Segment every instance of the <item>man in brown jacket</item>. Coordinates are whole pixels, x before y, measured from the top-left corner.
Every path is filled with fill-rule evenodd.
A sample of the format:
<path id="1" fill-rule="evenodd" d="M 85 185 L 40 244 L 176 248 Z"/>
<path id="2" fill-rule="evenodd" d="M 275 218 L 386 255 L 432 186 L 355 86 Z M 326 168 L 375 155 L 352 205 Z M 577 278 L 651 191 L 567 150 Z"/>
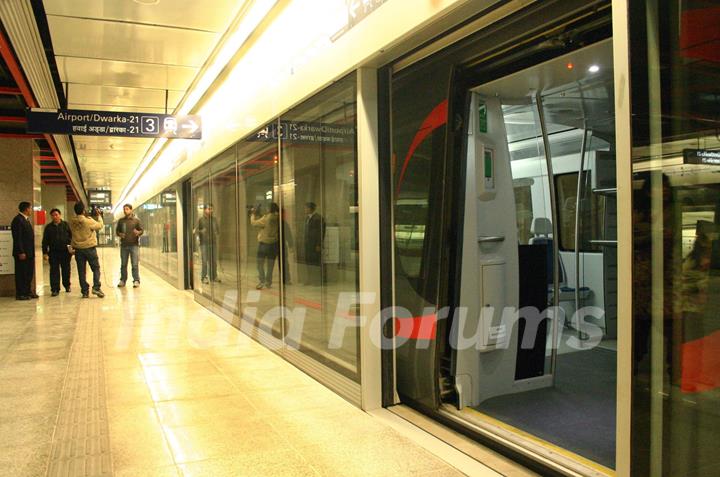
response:
<path id="1" fill-rule="evenodd" d="M 140 286 L 139 263 L 139 238 L 144 232 L 140 220 L 133 214 L 133 208 L 131 204 L 125 204 L 123 207 L 124 217 L 119 220 L 116 227 L 116 234 L 120 239 L 121 265 L 120 271 L 121 275 L 118 285 L 121 288 L 125 286 L 127 279 L 127 270 L 128 260 L 130 257 L 133 280 L 133 287 L 136 288 Z"/>
<path id="2" fill-rule="evenodd" d="M 86 265 L 89 264 L 93 274 L 93 284 L 92 293 L 101 298 L 105 296 L 101 289 L 101 274 L 99 261 L 97 251 L 97 237 L 96 232 L 103 228 L 102 213 L 96 210 L 93 218 L 86 216 L 85 207 L 81 201 L 75 204 L 74 209 L 76 216 L 70 220 L 70 227 L 72 235 L 71 245 L 75 252 L 82 297 L 89 298 L 89 285 L 86 279 Z"/>

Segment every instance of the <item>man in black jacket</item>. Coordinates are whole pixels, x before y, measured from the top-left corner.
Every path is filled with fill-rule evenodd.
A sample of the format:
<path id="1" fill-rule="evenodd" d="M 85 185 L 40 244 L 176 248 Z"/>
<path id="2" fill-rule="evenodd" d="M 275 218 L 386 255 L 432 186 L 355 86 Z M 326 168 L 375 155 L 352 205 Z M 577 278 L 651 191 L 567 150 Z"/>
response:
<path id="1" fill-rule="evenodd" d="M 35 265 L 35 253 L 34 230 L 30 218 L 32 211 L 31 203 L 23 201 L 19 204 L 18 208 L 20 213 L 14 218 L 11 224 L 11 228 L 13 240 L 13 252 L 15 267 L 16 299 L 21 300 L 28 300 L 32 298 L 38 298 L 38 295 L 31 289 Z"/>
<path id="2" fill-rule="evenodd" d="M 305 280 L 307 284 L 316 285 L 321 284 L 323 275 L 322 264 L 322 248 L 325 230 L 325 223 L 323 218 L 320 214 L 316 212 L 317 205 L 311 201 L 305 204 L 305 212 L 306 216 L 304 224 L 304 259 L 306 266 L 306 275 Z"/>
<path id="3" fill-rule="evenodd" d="M 58 209 L 54 208 L 50 213 L 52 220 L 44 229 L 42 244 L 44 259 L 49 260 L 50 268 L 50 280 L 52 296 L 58 296 L 60 289 L 60 277 L 62 268 L 62 283 L 67 293 L 70 292 L 70 277 L 71 255 L 69 249 L 71 242 L 72 235 L 68 223 L 62 220 L 61 213 Z"/>

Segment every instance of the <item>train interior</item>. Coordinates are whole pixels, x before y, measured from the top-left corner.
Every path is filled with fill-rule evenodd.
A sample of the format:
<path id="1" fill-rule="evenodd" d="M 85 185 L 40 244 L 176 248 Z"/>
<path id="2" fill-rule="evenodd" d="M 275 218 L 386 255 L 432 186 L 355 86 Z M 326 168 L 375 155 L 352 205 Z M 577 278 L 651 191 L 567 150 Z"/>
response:
<path id="1" fill-rule="evenodd" d="M 493 423 L 546 445 L 571 451 L 573 457 L 613 469 L 615 458 L 617 274 L 615 144 L 612 39 L 608 39 L 471 89 L 467 136 L 467 160 L 460 295 L 459 306 L 467 312 L 454 315 L 447 338 L 450 343 L 444 380 L 453 384 L 452 392 L 442 392 L 443 409 L 471 423 Z"/>

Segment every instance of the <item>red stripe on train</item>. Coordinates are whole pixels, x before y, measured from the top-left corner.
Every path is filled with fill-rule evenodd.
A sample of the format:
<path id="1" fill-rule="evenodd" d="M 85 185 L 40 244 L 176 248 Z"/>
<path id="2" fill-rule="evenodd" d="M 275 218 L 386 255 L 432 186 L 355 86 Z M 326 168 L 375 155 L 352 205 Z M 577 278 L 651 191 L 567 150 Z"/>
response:
<path id="1" fill-rule="evenodd" d="M 433 340 L 436 338 L 437 326 L 437 319 L 435 314 L 425 316 L 406 318 L 395 318 L 395 335 L 399 337 L 417 340 Z"/>
<path id="2" fill-rule="evenodd" d="M 684 343 L 682 344 L 682 359 L 681 391 L 685 393 L 696 393 L 720 388 L 720 330 L 709 335 L 699 339 Z"/>

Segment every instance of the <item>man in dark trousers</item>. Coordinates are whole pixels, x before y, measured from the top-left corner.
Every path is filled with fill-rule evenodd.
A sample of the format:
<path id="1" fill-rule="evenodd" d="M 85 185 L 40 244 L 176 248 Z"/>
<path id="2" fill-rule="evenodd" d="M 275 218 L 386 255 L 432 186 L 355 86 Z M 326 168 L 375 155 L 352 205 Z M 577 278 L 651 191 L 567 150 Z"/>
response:
<path id="1" fill-rule="evenodd" d="M 23 201 L 18 205 L 19 213 L 13 220 L 11 224 L 11 228 L 13 240 L 13 253 L 15 265 L 15 273 L 16 295 L 16 300 L 28 300 L 32 298 L 38 298 L 38 295 L 31 289 L 35 266 L 35 246 L 33 225 L 30 221 L 30 216 L 32 212 L 31 203 Z"/>
<path id="2" fill-rule="evenodd" d="M 124 217 L 118 221 L 116 229 L 116 234 L 120 239 L 121 265 L 121 275 L 118 287 L 125 287 L 127 279 L 127 270 L 128 260 L 130 257 L 134 289 L 140 286 L 139 264 L 139 238 L 144 232 L 140 220 L 133 214 L 133 208 L 131 204 L 125 204 L 123 207 Z"/>
<path id="3" fill-rule="evenodd" d="M 321 265 L 322 257 L 322 242 L 324 237 L 325 225 L 323 217 L 316 212 L 316 204 L 312 202 L 308 202 L 305 206 L 305 210 L 306 218 L 304 224 L 304 256 L 306 267 L 306 283 L 314 285 L 319 285 L 322 281 L 322 269 Z"/>
<path id="4" fill-rule="evenodd" d="M 97 251 L 97 231 L 103 228 L 102 212 L 94 208 L 88 217 L 83 202 L 77 202 L 74 207 L 75 215 L 70 221 L 70 226 L 72 234 L 72 240 L 71 245 L 74 250 L 81 290 L 82 298 L 89 298 L 90 286 L 87 281 L 86 276 L 86 268 L 88 263 L 93 273 L 93 280 L 92 293 L 100 298 L 104 298 L 105 294 L 101 291 L 101 271 Z"/>
<path id="5" fill-rule="evenodd" d="M 50 269 L 50 275 L 51 293 L 53 297 L 59 295 L 61 279 L 61 269 L 62 271 L 62 283 L 66 291 L 70 293 L 71 255 L 69 249 L 72 237 L 69 224 L 62 219 L 60 210 L 53 208 L 50 213 L 52 221 L 46 225 L 44 230 L 42 244 L 44 259 L 49 261 Z"/>
<path id="6" fill-rule="evenodd" d="M 220 281 L 217 276 L 217 246 L 219 234 L 219 227 L 217 219 L 213 215 L 213 204 L 206 204 L 203 209 L 203 216 L 199 218 L 197 225 L 193 231 L 194 235 L 198 237 L 199 244 L 201 252 L 201 261 L 202 265 L 201 272 L 201 283 L 209 283 L 209 281 L 218 282 Z"/>

